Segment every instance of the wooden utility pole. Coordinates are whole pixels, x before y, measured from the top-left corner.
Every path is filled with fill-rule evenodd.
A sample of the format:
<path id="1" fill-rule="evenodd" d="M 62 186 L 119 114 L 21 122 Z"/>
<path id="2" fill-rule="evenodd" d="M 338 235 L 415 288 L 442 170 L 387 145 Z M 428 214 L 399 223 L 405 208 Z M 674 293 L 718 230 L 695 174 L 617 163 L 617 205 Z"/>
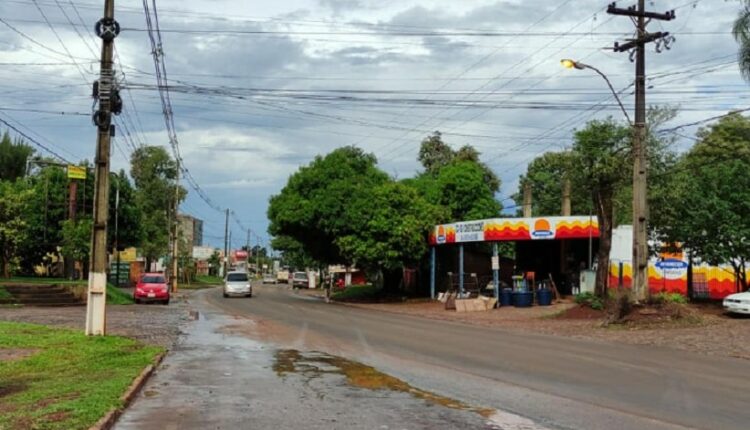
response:
<path id="1" fill-rule="evenodd" d="M 614 15 L 621 15 L 631 17 L 636 24 L 636 37 L 622 44 L 616 42 L 614 46 L 615 52 L 631 51 L 631 61 L 635 57 L 636 80 L 635 85 L 635 118 L 633 134 L 633 157 L 634 161 L 633 176 L 633 202 L 632 287 L 636 301 L 645 300 L 648 292 L 648 222 L 647 179 L 648 163 L 647 159 L 645 63 L 645 47 L 647 43 L 656 42 L 657 52 L 663 47 L 669 49 L 673 40 L 667 32 L 648 33 L 646 26 L 652 19 L 668 21 L 674 19 L 675 15 L 674 10 L 663 13 L 646 12 L 645 7 L 645 0 L 638 0 L 638 7 L 632 6 L 626 9 L 617 8 L 614 2 L 609 5 L 607 12 Z"/>
<path id="2" fill-rule="evenodd" d="M 117 103 L 116 86 L 113 69 L 114 40 L 119 33 L 120 27 L 114 18 L 114 0 L 105 0 L 104 15 L 96 24 L 96 33 L 102 40 L 100 75 L 95 94 L 98 99 L 99 105 L 94 117 L 98 132 L 95 159 L 95 178 L 92 238 L 90 257 L 90 269 L 88 282 L 86 324 L 85 331 L 86 335 L 104 335 L 106 330 L 106 305 L 107 235 L 110 147 L 110 140 L 115 131 L 112 122 L 113 109 Z"/>

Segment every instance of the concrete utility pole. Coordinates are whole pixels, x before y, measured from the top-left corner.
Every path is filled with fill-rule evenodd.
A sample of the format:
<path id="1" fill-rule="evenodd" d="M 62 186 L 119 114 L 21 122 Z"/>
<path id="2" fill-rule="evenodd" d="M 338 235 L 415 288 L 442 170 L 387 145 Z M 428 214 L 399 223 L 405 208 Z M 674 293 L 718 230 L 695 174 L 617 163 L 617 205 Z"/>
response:
<path id="1" fill-rule="evenodd" d="M 645 11 L 645 0 L 639 0 L 637 10 L 634 5 L 626 9 L 617 8 L 614 2 L 609 5 L 607 12 L 614 15 L 622 15 L 635 18 L 636 28 L 636 38 L 621 44 L 615 42 L 614 52 L 631 52 L 631 61 L 635 55 L 636 82 L 635 105 L 635 116 L 633 142 L 633 157 L 634 161 L 633 178 L 633 231 L 632 286 L 636 301 L 645 300 L 648 292 L 648 222 L 647 179 L 648 163 L 647 159 L 645 61 L 645 44 L 656 41 L 656 51 L 660 52 L 662 47 L 669 49 L 674 39 L 670 37 L 668 32 L 648 33 L 646 27 L 652 19 L 668 21 L 676 18 L 673 10 L 662 14 Z"/>
<path id="2" fill-rule="evenodd" d="M 562 182 L 562 199 L 561 216 L 571 216 L 571 188 L 572 188 L 570 179 L 564 178 Z"/>
<path id="3" fill-rule="evenodd" d="M 90 255 L 90 268 L 88 284 L 86 321 L 85 335 L 104 335 L 106 330 L 106 307 L 107 231 L 110 151 L 110 139 L 114 132 L 112 121 L 112 113 L 117 110 L 118 98 L 113 69 L 114 40 L 119 33 L 120 27 L 114 18 L 114 0 L 105 0 L 104 17 L 96 23 L 96 33 L 102 40 L 100 75 L 95 94 L 98 99 L 99 106 L 93 117 L 98 130 L 95 160 L 95 177 L 92 243 Z"/>
<path id="4" fill-rule="evenodd" d="M 229 209 L 226 209 L 225 231 L 224 250 L 223 273 L 224 276 L 226 276 L 228 265 L 228 252 L 229 243 L 228 245 L 229 225 Z"/>
<path id="5" fill-rule="evenodd" d="M 177 292 L 178 286 L 177 287 L 178 267 L 178 230 L 179 220 L 178 216 L 179 206 L 179 176 L 180 170 L 179 163 L 179 159 L 177 159 L 175 186 L 174 205 L 173 204 L 174 212 L 174 216 L 172 228 L 172 235 L 173 239 L 172 248 L 172 271 L 171 288 L 172 292 Z"/>
<path id="6" fill-rule="evenodd" d="M 523 212 L 523 217 L 528 218 L 532 217 L 532 188 L 531 183 L 526 183 L 523 187 L 523 206 L 522 204 Z"/>

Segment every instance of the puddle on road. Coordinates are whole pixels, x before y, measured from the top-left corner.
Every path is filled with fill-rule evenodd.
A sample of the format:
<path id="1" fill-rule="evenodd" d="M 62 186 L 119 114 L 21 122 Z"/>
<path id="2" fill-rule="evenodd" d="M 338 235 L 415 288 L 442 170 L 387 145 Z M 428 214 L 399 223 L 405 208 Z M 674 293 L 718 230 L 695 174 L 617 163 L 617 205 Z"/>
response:
<path id="1" fill-rule="evenodd" d="M 278 376 L 282 377 L 288 374 L 300 374 L 308 378 L 314 378 L 324 374 L 344 375 L 348 384 L 353 387 L 372 390 L 384 390 L 407 393 L 416 398 L 424 400 L 434 404 L 453 409 L 477 413 L 485 418 L 491 418 L 497 411 L 493 409 L 475 407 L 453 399 L 435 394 L 415 387 L 399 379 L 381 372 L 370 366 L 340 357 L 318 352 L 301 352 L 295 349 L 277 350 L 273 367 Z"/>

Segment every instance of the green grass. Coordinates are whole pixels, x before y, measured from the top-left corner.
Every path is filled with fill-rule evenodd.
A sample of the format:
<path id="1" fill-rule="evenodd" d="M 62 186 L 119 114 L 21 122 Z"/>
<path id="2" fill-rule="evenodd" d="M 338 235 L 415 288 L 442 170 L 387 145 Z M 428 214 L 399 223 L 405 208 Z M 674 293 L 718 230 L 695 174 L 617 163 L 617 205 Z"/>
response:
<path id="1" fill-rule="evenodd" d="M 1 284 L 0 286 L 0 299 L 12 299 L 12 297 L 5 289 Z"/>
<path id="2" fill-rule="evenodd" d="M 107 295 L 107 299 L 106 300 L 107 304 L 122 305 L 128 305 L 134 303 L 133 297 L 129 294 L 123 291 L 119 288 L 113 285 L 108 283 L 106 291 Z"/>
<path id="3" fill-rule="evenodd" d="M 343 301 L 365 301 L 378 298 L 382 296 L 382 291 L 381 289 L 371 285 L 363 285 L 361 286 L 350 286 L 342 290 L 332 292 L 331 298 L 334 300 Z"/>
<path id="4" fill-rule="evenodd" d="M 222 277 L 214 276 L 196 276 L 196 282 L 199 283 L 206 284 L 219 285 L 223 284 L 223 279 Z"/>
<path id="5" fill-rule="evenodd" d="M 0 322 L 0 344 L 4 348 L 31 350 L 32 356 L 9 361 L 0 361 L 0 429 L 29 428 L 44 430 L 62 430 L 87 429 L 111 408 L 122 406 L 119 398 L 143 368 L 152 362 L 155 356 L 163 350 L 158 347 L 146 346 L 129 339 L 118 337 L 87 337 L 79 330 L 60 329 L 37 325 L 7 322 Z"/>
<path id="6" fill-rule="evenodd" d="M 215 276 L 196 276 L 196 279 L 189 284 L 181 283 L 178 285 L 178 289 L 182 289 L 193 290 L 209 288 L 215 287 L 223 284 L 223 278 Z"/>

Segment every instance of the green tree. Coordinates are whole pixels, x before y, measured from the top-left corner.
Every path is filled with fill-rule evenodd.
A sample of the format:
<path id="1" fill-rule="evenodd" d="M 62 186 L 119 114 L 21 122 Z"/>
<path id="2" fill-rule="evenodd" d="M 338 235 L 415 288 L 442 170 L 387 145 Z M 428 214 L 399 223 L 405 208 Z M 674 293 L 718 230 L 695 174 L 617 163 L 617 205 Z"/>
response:
<path id="1" fill-rule="evenodd" d="M 354 147 L 344 147 L 335 150 L 324 157 L 319 156 L 310 164 L 301 168 L 290 177 L 286 185 L 279 194 L 272 197 L 268 206 L 269 232 L 278 239 L 274 243 L 275 248 L 285 252 L 294 251 L 296 246 L 300 246 L 307 258 L 320 264 L 351 263 L 335 244 L 336 239 L 350 233 L 354 222 L 347 210 L 351 203 L 358 197 L 370 192 L 377 186 L 390 180 L 387 175 L 376 167 L 376 160 L 374 156 Z"/>
<path id="2" fill-rule="evenodd" d="M 698 132 L 699 141 L 679 162 L 675 168 L 668 172 L 671 185 L 663 200 L 668 209 L 655 219 L 657 233 L 668 243 L 681 243 L 695 258 L 711 264 L 731 264 L 742 289 L 747 290 L 747 260 L 750 255 L 750 195 L 750 119 L 735 114 L 723 118 L 717 123 Z"/>
<path id="3" fill-rule="evenodd" d="M 344 254 L 359 267 L 371 272 L 383 272 L 385 276 L 385 286 L 396 287 L 401 267 L 418 262 L 427 250 L 427 232 L 440 220 L 439 208 L 429 203 L 418 194 L 417 190 L 401 183 L 387 182 L 360 196 L 347 208 L 348 216 L 354 223 L 350 232 L 336 239 L 336 243 Z"/>
<path id="4" fill-rule="evenodd" d="M 532 160 L 527 167 L 526 173 L 520 176 L 518 193 L 513 196 L 516 203 L 519 207 L 523 202 L 523 188 L 528 184 L 532 189 L 532 214 L 542 216 L 557 216 L 562 214 L 562 194 L 564 181 L 571 180 L 571 165 L 572 161 L 570 152 L 548 152 Z M 589 188 L 571 187 L 571 213 L 576 214 L 588 214 L 593 209 Z"/>
<path id="5" fill-rule="evenodd" d="M 0 138 L 0 180 L 9 181 L 13 181 L 25 175 L 27 161 L 32 157 L 35 151 L 32 147 L 28 145 L 20 138 L 12 139 L 7 131 Z"/>
<path id="6" fill-rule="evenodd" d="M 87 274 L 87 270 L 91 244 L 92 221 L 89 216 L 79 218 L 74 221 L 69 219 L 61 222 L 62 244 L 62 252 L 67 258 L 71 258 L 75 261 L 79 262 L 83 268 L 81 276 L 85 277 Z"/>
<path id="7" fill-rule="evenodd" d="M 486 181 L 486 172 L 484 167 L 476 162 L 469 160 L 454 160 L 440 169 L 435 175 L 423 174 L 412 180 L 405 180 L 404 183 L 417 189 L 426 200 L 445 209 L 442 214 L 448 218 L 439 221 L 451 221 L 488 218 L 498 216 L 503 207 L 494 197 L 496 191 Z"/>
<path id="8" fill-rule="evenodd" d="M 114 246 L 115 240 L 115 218 L 117 218 L 118 247 L 121 249 L 133 246 L 136 247 L 140 245 L 142 239 L 141 222 L 142 215 L 140 206 L 137 203 L 137 190 L 133 187 L 124 170 L 121 170 L 118 174 L 110 173 L 109 207 L 108 248 L 110 249 Z M 117 207 L 116 200 L 118 190 L 119 188 L 119 211 L 116 212 Z"/>
<path id="9" fill-rule="evenodd" d="M 449 163 L 454 159 L 455 154 L 450 146 L 443 142 L 441 132 L 437 131 L 424 139 L 421 143 L 418 160 L 425 169 L 425 172 L 429 174 L 435 174 L 443 167 Z"/>
<path id="10" fill-rule="evenodd" d="M 131 156 L 131 174 L 137 191 L 135 201 L 141 215 L 141 251 L 145 258 L 148 265 L 168 252 L 170 224 L 170 220 L 174 219 L 175 187 L 179 187 L 180 201 L 184 199 L 186 192 L 181 186 L 175 184 L 178 166 L 163 147 L 153 146 L 147 146 L 136 149 Z"/>
<path id="11" fill-rule="evenodd" d="M 34 266 L 44 263 L 49 254 L 58 255 L 62 240 L 61 223 L 68 218 L 68 181 L 65 169 L 55 166 L 47 166 L 40 169 L 28 179 L 28 183 L 32 190 L 31 195 L 25 208 L 25 234 L 34 240 L 27 240 L 20 244 L 18 253 L 21 260 L 21 266 L 24 272 L 31 273 Z"/>
<path id="12" fill-rule="evenodd" d="M 418 160 L 425 169 L 424 174 L 433 177 L 437 176 L 443 168 L 448 166 L 457 161 L 466 161 L 471 162 L 479 166 L 483 172 L 485 183 L 492 193 L 498 192 L 501 184 L 499 179 L 493 171 L 485 164 L 480 161 L 480 154 L 474 147 L 467 145 L 461 147 L 458 151 L 454 151 L 450 146 L 443 142 L 441 133 L 437 131 L 422 141 L 418 157 Z"/>
<path id="13" fill-rule="evenodd" d="M 11 265 L 17 258 L 20 244 L 32 239 L 27 234 L 25 214 L 29 199 L 33 192 L 27 186 L 24 182 L 20 181 L 11 182 L 7 181 L 0 181 L 0 265 L 3 277 L 9 278 L 11 270 Z"/>
<path id="14" fill-rule="evenodd" d="M 209 265 L 209 273 L 213 275 L 217 275 L 219 267 L 221 267 L 221 259 L 220 254 L 218 251 L 214 251 L 214 252 L 209 258 L 207 261 Z"/>
<path id="15" fill-rule="evenodd" d="M 742 8 L 737 17 L 734 23 L 732 31 L 734 37 L 739 46 L 738 57 L 740 72 L 744 79 L 750 81 L 750 0 L 741 0 Z"/>
<path id="16" fill-rule="evenodd" d="M 600 234 L 597 258 L 596 293 L 603 297 L 606 293 L 609 259 L 614 221 L 614 195 L 632 176 L 631 137 L 631 128 L 622 126 L 610 119 L 605 121 L 594 120 L 588 123 L 584 129 L 575 132 L 575 139 L 571 152 L 571 175 L 573 186 L 590 190 L 592 202 L 596 211 Z"/>

